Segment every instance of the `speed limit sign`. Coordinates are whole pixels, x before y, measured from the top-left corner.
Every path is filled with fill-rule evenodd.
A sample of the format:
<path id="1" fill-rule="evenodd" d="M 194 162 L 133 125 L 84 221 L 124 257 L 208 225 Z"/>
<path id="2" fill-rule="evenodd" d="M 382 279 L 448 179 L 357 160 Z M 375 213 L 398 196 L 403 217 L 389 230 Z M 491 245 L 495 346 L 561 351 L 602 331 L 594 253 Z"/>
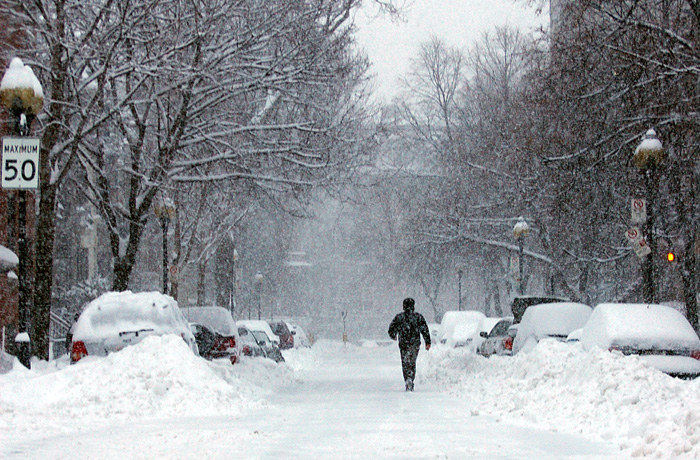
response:
<path id="1" fill-rule="evenodd" d="M 2 189 L 37 189 L 39 182 L 39 160 L 40 138 L 33 138 L 4 137 L 2 143 Z"/>

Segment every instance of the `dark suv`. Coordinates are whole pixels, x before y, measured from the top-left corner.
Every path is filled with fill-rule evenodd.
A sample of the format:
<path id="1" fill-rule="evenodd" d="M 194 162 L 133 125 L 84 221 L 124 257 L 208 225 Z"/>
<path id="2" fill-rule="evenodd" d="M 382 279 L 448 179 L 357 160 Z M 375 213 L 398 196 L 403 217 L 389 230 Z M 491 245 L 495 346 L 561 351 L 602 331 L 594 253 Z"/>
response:
<path id="1" fill-rule="evenodd" d="M 280 340 L 279 348 L 282 350 L 290 349 L 294 347 L 294 338 L 292 333 L 287 325 L 284 321 L 268 321 L 269 324 L 274 334 L 278 336 Z"/>
<path id="2" fill-rule="evenodd" d="M 550 296 L 518 296 L 513 299 L 511 306 L 513 317 L 513 324 L 517 324 L 521 322 L 524 313 L 527 308 L 534 305 L 546 303 L 561 302 L 568 302 L 569 299 L 560 297 Z"/>

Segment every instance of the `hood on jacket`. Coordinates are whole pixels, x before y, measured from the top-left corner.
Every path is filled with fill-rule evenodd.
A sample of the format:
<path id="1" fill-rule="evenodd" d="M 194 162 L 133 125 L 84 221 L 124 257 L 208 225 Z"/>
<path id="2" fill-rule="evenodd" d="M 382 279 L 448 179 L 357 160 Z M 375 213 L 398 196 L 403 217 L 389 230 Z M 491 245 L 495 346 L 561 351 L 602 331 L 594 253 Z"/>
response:
<path id="1" fill-rule="evenodd" d="M 413 312 L 414 310 L 415 303 L 414 299 L 410 298 L 405 298 L 403 302 L 403 310 L 406 312 Z"/>

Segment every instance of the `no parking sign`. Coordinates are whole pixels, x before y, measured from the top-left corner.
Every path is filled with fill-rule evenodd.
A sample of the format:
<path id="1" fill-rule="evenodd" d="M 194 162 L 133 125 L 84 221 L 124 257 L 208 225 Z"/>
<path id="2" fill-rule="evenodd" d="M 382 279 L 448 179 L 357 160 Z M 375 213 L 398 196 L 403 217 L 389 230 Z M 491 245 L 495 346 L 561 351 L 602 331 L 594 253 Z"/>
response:
<path id="1" fill-rule="evenodd" d="M 648 255 L 652 252 L 648 245 L 647 241 L 643 236 L 640 231 L 637 227 L 632 227 L 626 231 L 626 237 L 630 242 L 636 254 L 640 259 Z"/>
<path id="2" fill-rule="evenodd" d="M 646 222 L 647 218 L 647 212 L 646 210 L 647 206 L 646 199 L 635 198 L 631 200 L 631 222 L 635 224 L 640 224 Z"/>

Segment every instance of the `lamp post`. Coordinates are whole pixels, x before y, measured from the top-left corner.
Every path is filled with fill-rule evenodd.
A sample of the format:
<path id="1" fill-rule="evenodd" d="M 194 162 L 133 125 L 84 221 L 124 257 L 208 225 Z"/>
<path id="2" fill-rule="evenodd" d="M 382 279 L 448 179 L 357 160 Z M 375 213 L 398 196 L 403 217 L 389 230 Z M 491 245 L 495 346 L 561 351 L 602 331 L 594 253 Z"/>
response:
<path id="1" fill-rule="evenodd" d="M 254 277 L 254 284 L 256 287 L 257 302 L 258 312 L 258 320 L 262 319 L 261 318 L 261 293 L 262 283 L 264 278 L 262 274 L 259 271 Z"/>
<path id="2" fill-rule="evenodd" d="M 524 238 L 529 232 L 529 226 L 522 216 L 518 218 L 518 219 L 513 229 L 513 234 L 518 243 L 518 271 L 519 269 L 518 278 L 518 291 L 520 295 L 524 295 L 524 286 L 523 282 L 524 272 Z"/>
<path id="3" fill-rule="evenodd" d="M 19 331 L 17 342 L 19 354 L 18 358 L 23 365 L 29 368 L 31 351 L 30 345 L 31 301 L 31 286 L 28 269 L 30 257 L 26 234 L 27 188 L 38 188 L 38 164 L 39 142 L 37 138 L 34 143 L 35 156 L 24 155 L 12 158 L 6 157 L 5 148 L 7 139 L 3 139 L 3 167 L 2 176 L 3 188 L 11 188 L 18 189 L 18 229 L 17 236 L 19 297 L 18 301 Z M 29 136 L 32 122 L 43 106 L 43 90 L 31 67 L 27 66 L 18 58 L 13 58 L 0 83 L 0 102 L 10 112 L 12 132 L 19 137 Z M 24 141 L 20 139 L 17 144 L 22 146 L 23 152 L 27 152 Z"/>
<path id="4" fill-rule="evenodd" d="M 176 209 L 174 203 L 168 197 L 164 197 L 155 203 L 154 208 L 154 212 L 160 221 L 162 230 L 162 279 L 163 285 L 162 292 L 167 295 L 168 291 L 168 253 L 167 234 L 170 221 L 174 218 Z"/>
<path id="5" fill-rule="evenodd" d="M 236 309 L 236 290 L 237 288 L 236 263 L 238 259 L 238 253 L 235 246 L 233 250 L 232 261 L 232 282 L 230 295 L 229 302 L 229 308 L 232 318 Z"/>
<path id="6" fill-rule="evenodd" d="M 462 282 L 463 272 L 462 268 L 458 268 L 457 272 L 458 278 L 458 310 L 462 312 Z"/>
<path id="7" fill-rule="evenodd" d="M 661 142 L 657 137 L 655 130 L 649 129 L 645 134 L 642 140 L 635 150 L 633 158 L 633 162 L 643 175 L 646 194 L 646 211 L 647 216 L 644 226 L 643 234 L 651 251 L 651 255 L 646 255 L 642 263 L 643 289 L 643 298 L 645 303 L 654 303 L 656 299 L 656 292 L 655 285 L 656 271 L 653 254 L 656 248 L 656 238 L 654 233 L 655 221 L 655 205 L 660 175 L 660 165 L 664 156 L 664 150 Z"/>

